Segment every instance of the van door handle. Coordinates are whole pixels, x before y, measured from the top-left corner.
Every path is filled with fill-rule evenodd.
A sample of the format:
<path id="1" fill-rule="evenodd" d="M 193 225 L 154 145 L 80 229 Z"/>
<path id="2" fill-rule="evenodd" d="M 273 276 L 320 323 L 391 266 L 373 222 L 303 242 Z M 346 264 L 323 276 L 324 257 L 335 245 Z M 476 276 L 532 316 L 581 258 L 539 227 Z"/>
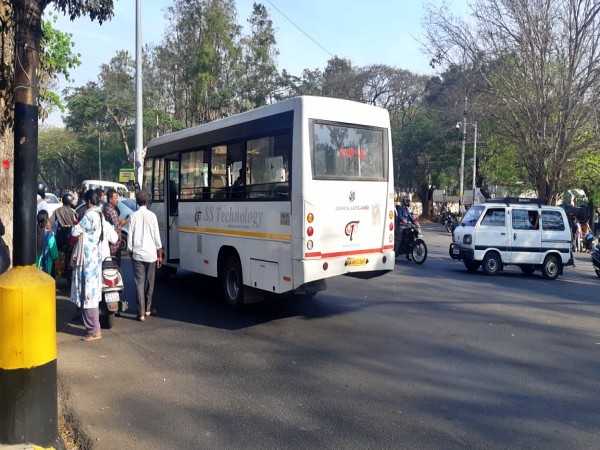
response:
<path id="1" fill-rule="evenodd" d="M 507 234 L 503 232 L 499 234 L 501 234 L 501 236 L 503 236 Z"/>
<path id="2" fill-rule="evenodd" d="M 513 240 L 516 240 L 516 233 L 514 233 L 513 236 Z"/>

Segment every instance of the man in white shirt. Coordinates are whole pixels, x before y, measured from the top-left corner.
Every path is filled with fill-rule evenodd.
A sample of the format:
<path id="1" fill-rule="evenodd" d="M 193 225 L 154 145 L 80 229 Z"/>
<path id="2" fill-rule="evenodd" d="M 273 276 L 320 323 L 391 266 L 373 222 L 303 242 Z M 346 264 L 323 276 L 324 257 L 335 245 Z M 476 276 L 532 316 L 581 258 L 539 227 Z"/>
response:
<path id="1" fill-rule="evenodd" d="M 136 196 L 136 201 L 139 206 L 138 210 L 131 215 L 127 240 L 127 247 L 132 259 L 134 276 L 136 286 L 138 313 L 138 320 L 144 321 L 146 316 L 151 316 L 152 297 L 154 287 L 155 269 L 162 265 L 162 245 L 160 237 L 157 217 L 154 213 L 147 209 L 149 198 L 145 191 L 140 191 Z"/>

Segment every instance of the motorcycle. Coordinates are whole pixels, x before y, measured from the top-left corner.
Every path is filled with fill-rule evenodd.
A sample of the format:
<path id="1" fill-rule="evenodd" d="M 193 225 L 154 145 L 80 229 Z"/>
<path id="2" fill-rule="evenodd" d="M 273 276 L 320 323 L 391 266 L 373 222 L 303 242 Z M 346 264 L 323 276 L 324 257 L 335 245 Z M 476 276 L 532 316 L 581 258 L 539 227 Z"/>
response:
<path id="1" fill-rule="evenodd" d="M 396 257 L 403 254 L 411 258 L 417 264 L 422 264 L 425 262 L 428 253 L 427 246 L 422 238 L 421 227 L 417 224 L 407 223 L 403 229 L 396 227 L 395 246 L 395 251 Z"/>
<path id="2" fill-rule="evenodd" d="M 102 328 L 108 329 L 112 328 L 115 316 L 127 310 L 128 305 L 126 301 L 122 300 L 122 295 L 124 288 L 123 280 L 121 274 L 120 269 L 116 262 L 113 258 L 105 258 L 102 264 L 102 297 L 99 306 L 99 314 L 100 324 Z"/>
<path id="3" fill-rule="evenodd" d="M 441 215 L 440 221 L 442 224 L 446 229 L 448 233 L 452 233 L 458 224 L 458 223 L 457 219 L 455 215 L 448 211 L 444 211 Z"/>
<path id="4" fill-rule="evenodd" d="M 594 268 L 595 272 L 599 278 L 600 276 L 600 244 L 597 244 L 594 250 L 591 255 L 592 261 Z"/>

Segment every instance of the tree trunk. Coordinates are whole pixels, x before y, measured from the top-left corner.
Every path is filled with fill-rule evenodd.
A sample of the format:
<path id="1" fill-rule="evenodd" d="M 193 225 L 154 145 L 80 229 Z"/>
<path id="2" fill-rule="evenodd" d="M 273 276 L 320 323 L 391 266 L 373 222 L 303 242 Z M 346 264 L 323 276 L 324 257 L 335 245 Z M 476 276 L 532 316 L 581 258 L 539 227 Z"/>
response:
<path id="1" fill-rule="evenodd" d="M 13 215 L 14 227 L 14 242 L 13 261 L 14 266 L 27 266 L 35 263 L 36 251 L 36 199 L 38 167 L 38 110 L 37 106 L 40 45 L 42 32 L 41 19 L 46 1 L 14 0 L 14 20 L 16 25 L 15 42 L 15 72 L 14 97 L 15 107 L 14 136 L 14 169 L 15 177 L 13 189 L 14 195 Z"/>

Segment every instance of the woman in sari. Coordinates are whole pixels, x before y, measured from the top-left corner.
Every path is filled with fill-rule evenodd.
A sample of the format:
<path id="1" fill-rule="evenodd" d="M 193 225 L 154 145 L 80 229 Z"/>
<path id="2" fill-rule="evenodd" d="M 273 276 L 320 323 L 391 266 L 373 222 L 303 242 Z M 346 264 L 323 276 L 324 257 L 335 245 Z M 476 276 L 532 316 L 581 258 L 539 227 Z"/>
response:
<path id="1" fill-rule="evenodd" d="M 95 191 L 91 190 L 86 192 L 84 200 L 88 209 L 80 222 L 72 227 L 71 235 L 78 238 L 72 255 L 73 277 L 71 288 L 71 299 L 82 311 L 82 319 L 87 333 L 82 340 L 87 341 L 97 340 L 101 338 L 99 318 L 99 306 L 102 296 L 102 287 L 101 283 L 102 271 L 103 250 L 109 245 L 102 241 L 112 241 L 119 238 L 113 228 L 107 223 L 103 217 L 100 201 Z"/>

